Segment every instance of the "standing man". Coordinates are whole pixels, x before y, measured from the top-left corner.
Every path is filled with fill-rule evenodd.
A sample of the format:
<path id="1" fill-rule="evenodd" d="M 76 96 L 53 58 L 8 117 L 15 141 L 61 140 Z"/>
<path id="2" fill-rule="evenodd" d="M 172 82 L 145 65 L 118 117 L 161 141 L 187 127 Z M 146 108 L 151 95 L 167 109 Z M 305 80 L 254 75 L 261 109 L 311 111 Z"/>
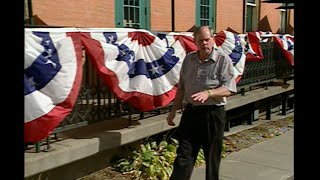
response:
<path id="1" fill-rule="evenodd" d="M 232 62 L 228 55 L 224 54 L 213 47 L 214 41 L 212 32 L 208 26 L 203 26 L 196 28 L 193 34 L 195 43 L 198 49 L 197 51 L 189 53 L 184 60 L 181 69 L 178 88 L 172 108 L 167 118 L 168 125 L 175 125 L 173 121 L 177 110 L 181 108 L 183 99 L 187 104 L 182 115 L 179 127 L 177 129 L 179 145 L 177 151 L 177 156 L 174 163 L 173 171 L 170 180 L 189 180 L 191 176 L 198 153 L 201 147 L 203 148 L 206 162 L 206 180 L 219 180 L 219 169 L 221 158 L 222 146 L 225 123 L 225 118 L 226 114 L 224 106 L 226 103 L 226 97 L 237 92 Z"/>

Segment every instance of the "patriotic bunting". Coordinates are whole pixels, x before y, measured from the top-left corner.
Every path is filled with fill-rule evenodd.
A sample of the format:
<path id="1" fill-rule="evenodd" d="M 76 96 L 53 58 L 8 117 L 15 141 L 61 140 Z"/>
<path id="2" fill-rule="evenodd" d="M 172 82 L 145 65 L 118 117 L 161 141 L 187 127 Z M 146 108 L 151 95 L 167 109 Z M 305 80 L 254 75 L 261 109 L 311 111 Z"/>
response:
<path id="1" fill-rule="evenodd" d="M 288 61 L 293 67 L 294 65 L 294 37 L 288 34 L 284 34 L 286 35 L 277 35 L 273 36 L 275 40 L 275 42 L 279 45 L 281 50 Z"/>
<path id="2" fill-rule="evenodd" d="M 236 77 L 237 84 L 240 80 L 244 71 L 246 57 L 244 53 L 244 49 L 241 42 L 240 36 L 231 32 L 227 31 L 222 31 L 214 35 L 214 37 L 216 46 L 220 52 L 221 51 L 225 53 L 232 59 L 234 67 L 234 73 Z"/>
<path id="3" fill-rule="evenodd" d="M 34 29 L 25 29 L 25 57 L 24 80 L 25 85 L 24 92 L 25 97 L 24 128 L 24 141 L 29 143 L 36 142 L 45 138 L 53 131 L 72 109 L 77 98 L 81 82 L 82 76 L 81 47 L 80 34 L 72 32 L 76 29 L 52 29 L 48 30 Z"/>
<path id="4" fill-rule="evenodd" d="M 124 28 L 119 28 L 115 29 L 99 29 L 98 31 L 94 29 L 82 29 L 82 39 L 85 49 L 89 55 L 92 62 L 98 70 L 100 75 L 110 90 L 120 99 L 128 103 L 140 111 L 149 111 L 161 106 L 168 105 L 174 99 L 176 91 L 176 86 L 178 82 L 181 65 L 183 59 L 177 56 L 172 48 L 167 48 L 164 44 L 162 40 L 149 32 L 145 30 L 139 30 Z"/>
<path id="5" fill-rule="evenodd" d="M 36 142 L 48 137 L 59 124 L 72 110 L 76 101 L 80 88 L 82 77 L 82 66 L 84 62 L 82 55 L 83 46 L 96 70 L 103 81 L 116 97 L 141 111 L 149 111 L 169 104 L 174 99 L 179 79 L 181 65 L 187 53 L 197 50 L 191 32 L 178 33 L 174 32 L 162 33 L 153 33 L 141 29 L 117 28 L 25 28 L 25 62 L 24 75 L 25 91 L 24 142 L 29 143 Z M 237 83 L 244 73 L 245 62 L 263 60 L 263 56 L 260 44 L 264 37 L 273 37 L 292 66 L 294 53 L 294 37 L 290 35 L 274 35 L 262 32 L 252 32 L 238 35 L 228 31 L 222 31 L 214 35 L 215 43 L 214 47 L 228 55 L 232 60 Z"/>

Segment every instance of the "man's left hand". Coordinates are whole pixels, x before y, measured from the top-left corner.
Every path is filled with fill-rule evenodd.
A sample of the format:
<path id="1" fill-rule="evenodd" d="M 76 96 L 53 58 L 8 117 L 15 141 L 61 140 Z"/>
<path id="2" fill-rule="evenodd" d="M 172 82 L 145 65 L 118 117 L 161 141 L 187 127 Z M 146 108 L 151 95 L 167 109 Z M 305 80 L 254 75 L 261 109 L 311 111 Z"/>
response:
<path id="1" fill-rule="evenodd" d="M 196 93 L 191 96 L 192 97 L 194 101 L 201 101 L 199 102 L 204 103 L 209 97 L 209 93 L 206 91 L 202 91 L 197 93 Z"/>

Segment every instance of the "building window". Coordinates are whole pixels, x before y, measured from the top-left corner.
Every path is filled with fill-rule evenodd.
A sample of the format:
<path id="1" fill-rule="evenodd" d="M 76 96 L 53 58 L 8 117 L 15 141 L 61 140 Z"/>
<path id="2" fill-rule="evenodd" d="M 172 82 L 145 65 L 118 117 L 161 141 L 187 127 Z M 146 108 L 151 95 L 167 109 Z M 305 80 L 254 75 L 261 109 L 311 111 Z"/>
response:
<path id="1" fill-rule="evenodd" d="M 127 28 L 146 29 L 150 29 L 150 25 L 149 4 L 149 0 L 115 0 L 115 4 L 116 4 L 115 8 L 116 18 L 116 27 L 121 28 Z"/>
<path id="2" fill-rule="evenodd" d="M 213 24 L 214 26 L 213 20 L 214 22 L 213 14 L 214 16 L 214 5 L 213 0 L 197 0 L 196 3 L 196 26 L 200 26 L 205 25 L 212 27 L 214 30 Z"/>
<path id="3" fill-rule="evenodd" d="M 248 32 L 252 31 L 256 31 L 258 22 L 257 11 L 258 8 L 257 7 L 256 0 L 247 0 L 247 5 L 246 3 L 247 8 L 246 21 L 246 31 Z"/>

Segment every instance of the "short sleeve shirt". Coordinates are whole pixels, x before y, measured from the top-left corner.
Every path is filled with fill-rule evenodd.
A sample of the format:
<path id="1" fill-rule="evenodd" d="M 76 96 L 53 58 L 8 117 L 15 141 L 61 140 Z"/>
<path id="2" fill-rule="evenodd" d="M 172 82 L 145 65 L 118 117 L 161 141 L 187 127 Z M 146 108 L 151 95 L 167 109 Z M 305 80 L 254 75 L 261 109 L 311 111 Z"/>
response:
<path id="1" fill-rule="evenodd" d="M 225 105 L 227 102 L 226 97 L 210 97 L 203 103 L 194 100 L 190 97 L 195 93 L 209 89 L 217 88 L 221 86 L 226 87 L 229 91 L 237 93 L 236 84 L 234 73 L 234 69 L 231 58 L 227 55 L 221 52 L 216 49 L 214 49 L 207 59 L 201 63 L 197 51 L 189 53 L 185 58 L 182 65 L 180 73 L 179 85 L 178 89 L 184 92 L 184 100 L 188 103 L 195 105 Z"/>

